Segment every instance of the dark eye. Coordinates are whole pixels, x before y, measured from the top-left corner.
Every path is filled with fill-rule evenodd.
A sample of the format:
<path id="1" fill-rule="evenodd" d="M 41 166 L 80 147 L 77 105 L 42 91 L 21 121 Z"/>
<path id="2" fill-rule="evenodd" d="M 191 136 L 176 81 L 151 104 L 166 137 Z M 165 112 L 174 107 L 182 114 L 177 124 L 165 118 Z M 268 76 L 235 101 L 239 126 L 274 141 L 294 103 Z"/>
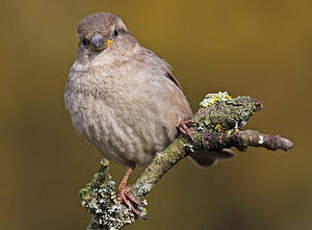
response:
<path id="1" fill-rule="evenodd" d="M 115 29 L 113 33 L 115 37 L 117 37 L 119 33 L 117 29 Z"/>
<path id="2" fill-rule="evenodd" d="M 90 43 L 90 41 L 88 39 L 84 38 L 82 39 L 82 43 L 84 46 L 88 46 Z"/>

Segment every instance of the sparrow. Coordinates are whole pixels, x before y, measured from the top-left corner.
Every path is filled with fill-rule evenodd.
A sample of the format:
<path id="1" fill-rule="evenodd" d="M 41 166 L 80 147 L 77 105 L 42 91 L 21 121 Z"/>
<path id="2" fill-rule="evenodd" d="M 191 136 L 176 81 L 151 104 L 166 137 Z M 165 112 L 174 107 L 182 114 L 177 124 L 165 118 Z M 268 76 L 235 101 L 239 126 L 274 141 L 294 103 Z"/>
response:
<path id="1" fill-rule="evenodd" d="M 77 30 L 79 41 L 76 58 L 69 72 L 65 87 L 64 99 L 66 108 L 69 112 L 73 125 L 79 134 L 86 139 L 89 144 L 93 146 L 108 159 L 128 168 L 118 188 L 119 197 L 135 214 L 140 215 L 136 207 L 140 203 L 129 193 L 128 178 L 137 165 L 146 166 L 151 163 L 156 153 L 162 151 L 176 138 L 180 131 L 188 135 L 187 121 L 193 116 L 192 111 L 179 83 L 172 73 L 170 65 L 151 51 L 141 46 L 120 18 L 110 13 L 102 12 L 90 15 L 84 18 L 78 23 Z M 190 155 L 200 166 L 209 166 L 214 164 L 218 158 L 228 158 L 233 155 L 229 152 L 206 155 Z"/>

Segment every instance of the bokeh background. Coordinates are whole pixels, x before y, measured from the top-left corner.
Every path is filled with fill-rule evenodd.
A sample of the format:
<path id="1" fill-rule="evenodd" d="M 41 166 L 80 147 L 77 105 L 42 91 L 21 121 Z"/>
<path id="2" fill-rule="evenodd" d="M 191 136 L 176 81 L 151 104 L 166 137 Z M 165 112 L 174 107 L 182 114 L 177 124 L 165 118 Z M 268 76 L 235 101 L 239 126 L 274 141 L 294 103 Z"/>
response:
<path id="1" fill-rule="evenodd" d="M 238 153 L 236 158 L 208 169 L 200 169 L 187 159 L 178 164 L 157 186 L 149 195 L 148 221 L 141 221 L 126 229 L 210 229 L 271 230 L 312 229 L 311 145 L 312 35 L 312 0 L 254 0 L 195 0 L 191 1 L 171 0 L 157 0 L 149 1 L 139 0 L 63 1 L 33 0 L 29 1 L 15 0 L 2 0 L 0 10 L 0 205 L 0 229 L 20 230 L 85 229 L 90 217 L 80 205 L 77 191 L 90 180 L 97 169 L 101 156 L 78 135 L 72 127 L 68 113 L 64 110 L 63 95 L 64 85 L 68 71 L 74 59 L 77 45 L 76 24 L 81 18 L 94 12 L 105 11 L 114 13 L 122 18 L 140 43 L 168 60 L 181 84 L 195 111 L 199 102 L 207 92 L 227 91 L 233 96 L 248 95 L 263 101 L 264 110 L 256 114 L 248 124 L 248 128 L 256 129 L 273 134 L 278 133 L 294 141 L 296 147 L 288 153 L 280 152 L 271 152 L 261 149 L 250 148 L 247 153 Z M 118 182 L 124 172 L 122 167 L 112 164 L 112 173 Z"/>

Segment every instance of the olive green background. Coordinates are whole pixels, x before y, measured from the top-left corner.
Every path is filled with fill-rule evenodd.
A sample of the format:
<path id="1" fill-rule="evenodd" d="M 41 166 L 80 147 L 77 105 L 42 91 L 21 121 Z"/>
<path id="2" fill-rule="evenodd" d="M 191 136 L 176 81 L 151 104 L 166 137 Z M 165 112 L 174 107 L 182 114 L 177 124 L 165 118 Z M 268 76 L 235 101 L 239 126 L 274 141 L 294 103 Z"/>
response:
<path id="1" fill-rule="evenodd" d="M 200 169 L 187 159 L 178 164 L 156 187 L 149 195 L 148 220 L 139 222 L 126 229 L 196 229 L 285 230 L 298 229 L 303 230 L 312 228 L 312 212 L 311 153 L 309 148 L 311 144 L 312 36 L 312 2 L 308 0 L 253 0 L 202 0 L 184 1 L 174 0 L 160 1 L 126 0 L 94 1 L 2 0 L 0 10 L 0 218 L 0 230 L 53 230 L 84 229 L 90 217 L 80 205 L 77 191 L 89 181 L 98 167 L 100 155 L 79 136 L 72 127 L 68 113 L 64 110 L 63 95 L 64 85 L 68 71 L 74 59 L 77 45 L 76 24 L 82 17 L 98 11 L 108 11 L 120 16 L 140 43 L 169 61 L 195 112 L 199 102 L 207 92 L 228 91 L 232 96 L 247 95 L 262 100 L 265 108 L 248 122 L 248 127 L 272 134 L 278 133 L 294 141 L 296 147 L 288 153 L 267 151 L 262 149 L 250 148 L 247 153 L 238 153 L 234 160 L 223 162 L 212 168 Z M 120 166 L 112 164 L 112 173 L 118 182 L 125 170 Z"/>

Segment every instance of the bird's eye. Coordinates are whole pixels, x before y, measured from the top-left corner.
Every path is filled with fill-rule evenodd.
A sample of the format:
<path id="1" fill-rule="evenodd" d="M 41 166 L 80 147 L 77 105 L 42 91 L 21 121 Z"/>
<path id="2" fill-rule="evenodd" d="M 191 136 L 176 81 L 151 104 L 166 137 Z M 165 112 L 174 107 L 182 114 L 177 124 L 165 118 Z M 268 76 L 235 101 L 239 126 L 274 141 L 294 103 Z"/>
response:
<path id="1" fill-rule="evenodd" d="M 117 29 L 115 29 L 113 33 L 116 38 L 118 35 L 119 34 Z"/>
<path id="2" fill-rule="evenodd" d="M 82 43 L 84 46 L 88 46 L 90 43 L 90 41 L 88 39 L 84 38 L 82 39 Z"/>

